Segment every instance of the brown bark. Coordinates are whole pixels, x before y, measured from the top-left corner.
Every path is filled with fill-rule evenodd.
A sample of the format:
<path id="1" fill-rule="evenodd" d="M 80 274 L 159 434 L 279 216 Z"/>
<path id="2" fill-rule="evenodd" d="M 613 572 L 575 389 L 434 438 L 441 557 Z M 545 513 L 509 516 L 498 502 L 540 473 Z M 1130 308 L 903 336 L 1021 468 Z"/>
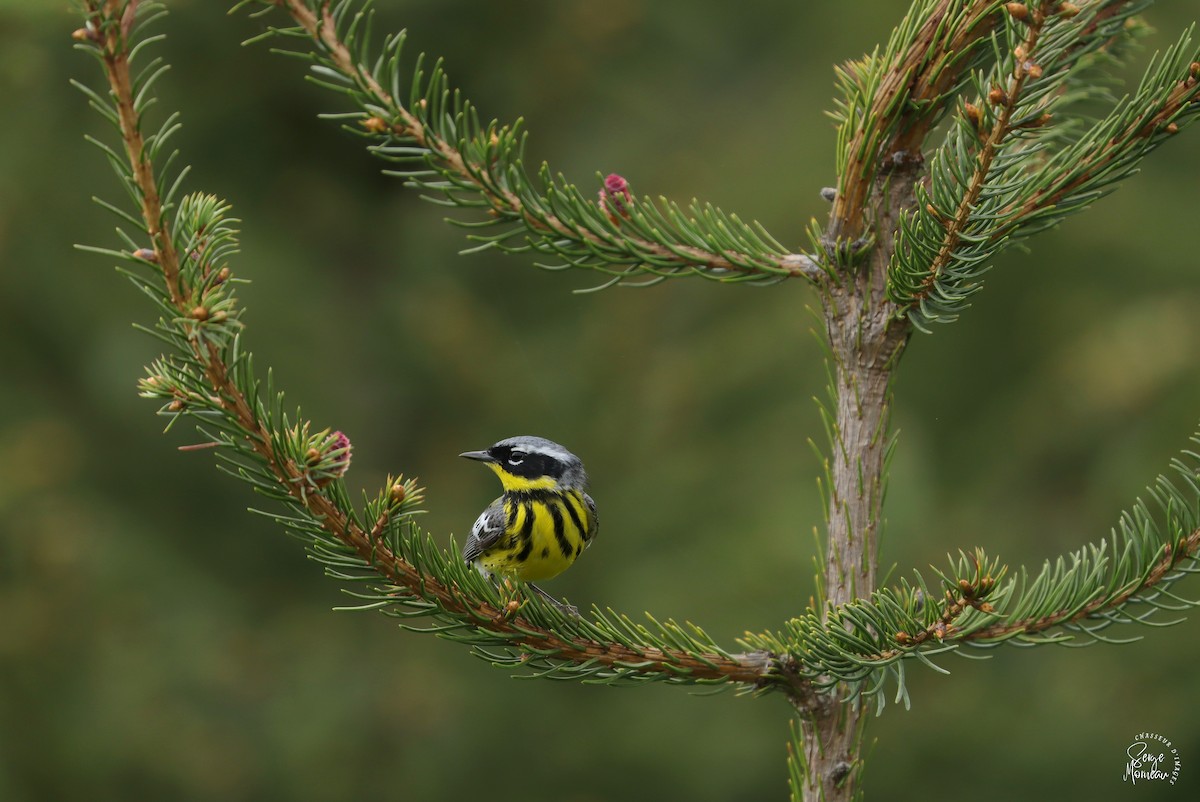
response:
<path id="1" fill-rule="evenodd" d="M 869 595 L 876 587 L 877 554 L 885 481 L 884 470 L 889 439 L 890 377 L 912 329 L 906 319 L 897 316 L 897 308 L 886 296 L 886 272 L 895 246 L 892 237 L 900 211 L 911 204 L 919 163 L 908 163 L 878 181 L 870 206 L 872 228 L 878 239 L 862 264 L 845 266 L 839 281 L 826 287 L 825 319 L 833 363 L 834 419 L 829 470 L 828 528 L 823 578 L 826 609 Z M 807 783 L 802 796 L 808 802 L 853 799 L 862 762 L 863 709 L 843 700 L 841 686 L 815 700 L 799 703 Z"/>

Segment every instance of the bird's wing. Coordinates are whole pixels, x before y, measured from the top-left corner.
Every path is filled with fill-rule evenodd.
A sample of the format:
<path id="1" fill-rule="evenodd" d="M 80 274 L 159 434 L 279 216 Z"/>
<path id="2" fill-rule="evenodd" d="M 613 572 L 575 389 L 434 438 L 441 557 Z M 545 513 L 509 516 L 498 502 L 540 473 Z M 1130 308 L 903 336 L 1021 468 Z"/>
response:
<path id="1" fill-rule="evenodd" d="M 506 516 L 502 497 L 492 502 L 480 515 L 473 524 L 471 533 L 464 545 L 462 554 L 464 561 L 468 564 L 474 563 L 485 551 L 493 546 L 500 538 L 505 530 Z"/>
<path id="2" fill-rule="evenodd" d="M 596 504 L 589 494 L 583 493 L 583 498 L 586 504 L 589 518 L 588 537 L 588 544 L 595 539 L 599 529 L 599 522 Z"/>

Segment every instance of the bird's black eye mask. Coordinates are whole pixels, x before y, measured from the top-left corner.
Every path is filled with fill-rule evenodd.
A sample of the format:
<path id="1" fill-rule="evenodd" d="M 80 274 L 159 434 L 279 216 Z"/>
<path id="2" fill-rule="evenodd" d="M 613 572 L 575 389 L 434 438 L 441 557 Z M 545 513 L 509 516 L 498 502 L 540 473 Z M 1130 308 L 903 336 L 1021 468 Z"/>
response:
<path id="1" fill-rule="evenodd" d="M 496 460 L 497 464 L 507 472 L 519 477 L 530 479 L 535 479 L 544 476 L 549 476 L 555 479 L 561 478 L 565 466 L 558 460 L 543 454 L 532 453 L 506 446 L 496 446 L 489 450 L 489 454 Z"/>

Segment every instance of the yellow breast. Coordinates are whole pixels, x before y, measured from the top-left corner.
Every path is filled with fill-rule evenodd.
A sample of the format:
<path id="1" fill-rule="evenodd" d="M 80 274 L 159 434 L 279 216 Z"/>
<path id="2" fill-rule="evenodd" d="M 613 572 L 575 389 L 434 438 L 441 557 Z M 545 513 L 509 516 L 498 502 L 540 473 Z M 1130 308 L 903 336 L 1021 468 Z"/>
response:
<path id="1" fill-rule="evenodd" d="M 503 497 L 506 520 L 505 532 L 495 545 L 479 557 L 483 567 L 490 572 L 504 576 L 511 576 L 523 581 L 534 581 L 554 577 L 570 566 L 587 545 L 590 520 L 582 497 L 575 491 L 543 491 L 506 492 Z"/>

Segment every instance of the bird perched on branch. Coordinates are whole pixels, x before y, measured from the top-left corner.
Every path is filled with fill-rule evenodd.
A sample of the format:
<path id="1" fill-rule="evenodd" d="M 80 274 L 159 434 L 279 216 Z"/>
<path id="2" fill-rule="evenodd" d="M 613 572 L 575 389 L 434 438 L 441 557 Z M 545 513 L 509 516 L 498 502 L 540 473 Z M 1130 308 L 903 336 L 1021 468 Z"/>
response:
<path id="1" fill-rule="evenodd" d="M 594 500 L 587 494 L 587 475 L 580 459 L 557 443 L 540 437 L 519 436 L 501 440 L 484 451 L 464 452 L 461 457 L 483 462 L 497 474 L 503 487 L 503 494 L 489 505 L 475 522 L 463 549 L 463 559 L 488 577 L 512 578 L 530 583 L 532 589 L 562 609 L 577 613 L 574 609 L 560 603 L 531 582 L 554 577 L 570 566 L 594 539 L 599 527 Z"/>

